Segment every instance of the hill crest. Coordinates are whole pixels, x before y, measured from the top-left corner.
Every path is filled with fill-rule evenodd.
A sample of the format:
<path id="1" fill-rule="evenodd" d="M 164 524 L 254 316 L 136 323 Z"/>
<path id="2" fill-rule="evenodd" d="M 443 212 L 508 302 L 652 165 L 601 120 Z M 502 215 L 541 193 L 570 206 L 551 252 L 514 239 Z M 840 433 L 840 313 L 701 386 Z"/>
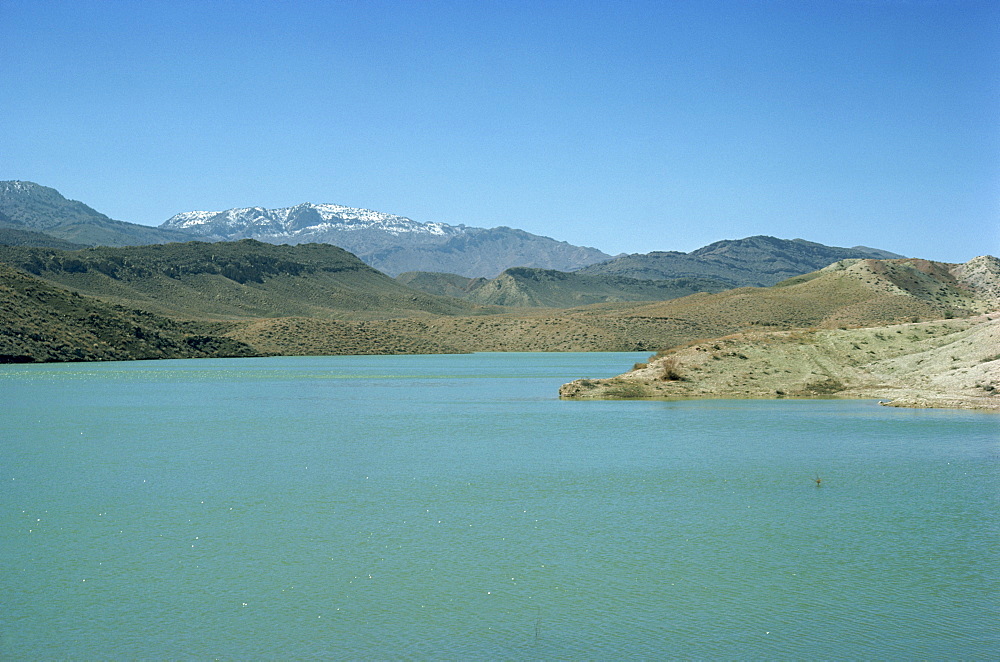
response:
<path id="1" fill-rule="evenodd" d="M 40 232 L 69 242 L 86 245 L 124 246 L 186 241 L 192 240 L 192 235 L 112 219 L 79 201 L 67 199 L 55 189 L 26 181 L 0 181 L 0 227 Z"/>
<path id="2" fill-rule="evenodd" d="M 861 247 L 851 248 L 834 247 L 798 239 L 789 240 L 757 234 L 743 239 L 718 241 L 688 253 L 665 251 L 627 255 L 577 270 L 578 273 L 616 275 L 642 279 L 656 279 L 701 277 L 721 280 L 734 286 L 768 287 L 791 277 L 816 271 L 840 260 L 869 258 L 880 259 L 904 257 L 885 251 Z"/>
<path id="3" fill-rule="evenodd" d="M 249 239 L 236 242 L 190 242 L 128 247 L 93 247 L 73 252 L 47 248 L 0 246 L 0 260 L 54 284 L 112 302 L 186 319 L 241 319 L 257 317 L 305 316 L 330 319 L 345 318 L 375 318 L 465 313 L 474 315 L 478 308 L 469 302 L 432 296 L 406 287 L 360 261 L 356 256 L 338 247 L 324 244 L 274 245 Z"/>

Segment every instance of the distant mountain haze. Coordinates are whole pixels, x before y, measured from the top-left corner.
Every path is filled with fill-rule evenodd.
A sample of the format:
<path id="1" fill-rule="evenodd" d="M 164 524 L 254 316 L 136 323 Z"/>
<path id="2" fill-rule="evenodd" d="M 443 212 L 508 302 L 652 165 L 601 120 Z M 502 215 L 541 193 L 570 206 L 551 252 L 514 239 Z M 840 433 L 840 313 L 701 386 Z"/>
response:
<path id="1" fill-rule="evenodd" d="M 24 181 L 0 181 L 0 229 L 9 228 L 39 232 L 70 242 L 84 245 L 125 246 L 187 241 L 193 239 L 192 235 L 112 219 L 81 202 L 67 199 L 55 189 Z"/>
<path id="2" fill-rule="evenodd" d="M 177 214 L 157 228 L 114 220 L 79 201 L 66 199 L 55 189 L 26 181 L 2 181 L 0 191 L 0 243 L 71 248 L 65 243 L 87 246 L 130 246 L 192 241 L 236 241 L 249 238 L 272 244 L 327 243 L 356 254 L 364 263 L 392 276 L 410 272 L 450 273 L 469 278 L 495 278 L 514 267 L 576 273 L 582 276 L 621 277 L 643 281 L 683 279 L 709 279 L 733 286 L 768 286 L 790 277 L 814 271 L 844 258 L 897 258 L 902 256 L 860 245 L 853 248 L 830 247 L 800 239 L 788 240 L 765 236 L 720 241 L 688 253 L 671 251 L 613 257 L 595 248 L 582 247 L 508 227 L 485 228 L 416 221 L 402 216 L 340 205 L 306 203 L 279 209 L 249 207 L 218 211 L 194 211 Z M 607 290 L 602 296 L 613 300 L 621 294 Z M 526 301 L 532 297 L 506 296 L 500 298 Z M 46 235 L 55 239 L 46 244 Z"/>
<path id="3" fill-rule="evenodd" d="M 331 204 L 302 203 L 293 207 L 274 209 L 253 207 L 214 212 L 195 211 L 178 214 L 162 224 L 160 228 L 191 233 L 208 240 L 233 240 L 251 238 L 270 243 L 329 243 L 351 251 L 368 264 L 392 276 L 411 271 L 439 271 L 470 277 L 494 277 L 509 267 L 522 266 L 569 271 L 613 257 L 596 249 L 576 246 L 508 227 L 498 227 L 489 229 L 433 222 L 418 222 L 405 217 L 376 211 Z"/>
<path id="4" fill-rule="evenodd" d="M 725 282 L 732 286 L 770 286 L 792 277 L 818 270 L 843 259 L 896 259 L 904 257 L 887 251 L 859 246 L 852 248 L 832 247 L 800 239 L 788 240 L 759 235 L 741 239 L 719 241 L 688 253 L 671 251 L 620 256 L 611 260 L 579 269 L 576 273 L 590 275 L 609 275 L 648 280 L 684 278 L 710 278 Z"/>
<path id="5" fill-rule="evenodd" d="M 632 301 L 662 301 L 677 298 L 698 292 L 718 292 L 731 288 L 728 284 L 718 280 L 698 278 L 643 280 L 611 275 L 593 275 L 523 267 L 507 269 L 495 279 L 472 279 L 449 274 L 439 274 L 424 272 L 408 272 L 397 277 L 398 281 L 410 287 L 427 293 L 461 298 L 482 304 L 521 308 L 568 308 L 598 303 L 608 303 Z"/>

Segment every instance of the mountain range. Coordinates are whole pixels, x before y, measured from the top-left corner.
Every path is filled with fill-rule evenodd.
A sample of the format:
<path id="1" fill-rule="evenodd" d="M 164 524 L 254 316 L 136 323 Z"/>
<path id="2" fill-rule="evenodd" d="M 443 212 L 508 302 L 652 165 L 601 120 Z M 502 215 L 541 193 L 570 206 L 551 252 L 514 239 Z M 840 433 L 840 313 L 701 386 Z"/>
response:
<path id="1" fill-rule="evenodd" d="M 788 240 L 759 235 L 742 239 L 718 241 L 689 253 L 673 251 L 626 255 L 579 269 L 577 273 L 587 275 L 608 275 L 650 280 L 699 277 L 715 279 L 733 286 L 752 286 L 763 287 L 773 285 L 788 278 L 817 270 L 844 259 L 898 259 L 904 256 L 882 250 L 859 246 L 848 248 L 833 247 L 798 239 Z"/>
<path id="2" fill-rule="evenodd" d="M 495 276 L 507 268 L 519 265 L 568 271 L 612 257 L 596 249 L 582 247 L 508 227 L 482 228 L 431 222 L 422 223 L 398 215 L 337 205 L 305 203 L 284 209 L 245 208 L 214 212 L 184 212 L 169 219 L 157 228 L 112 219 L 81 202 L 65 198 L 57 190 L 28 181 L 0 181 L 0 230 L 39 232 L 72 243 L 89 246 L 124 246 L 191 241 L 235 241 L 249 237 L 272 244 L 329 243 L 353 252 L 369 265 L 391 275 L 413 270 L 444 271 L 470 276 Z"/>
<path id="3" fill-rule="evenodd" d="M 302 203 L 293 207 L 277 209 L 255 207 L 213 212 L 187 212 L 176 215 L 162 224 L 161 229 L 187 232 L 208 240 L 232 240 L 251 238 L 271 243 L 328 243 L 348 249 L 374 268 L 394 276 L 407 271 L 442 271 L 465 276 L 493 276 L 512 266 L 526 266 L 570 271 L 612 257 L 596 249 L 576 246 L 508 227 L 480 228 L 433 222 L 421 223 L 398 215 L 338 205 Z"/>
<path id="4" fill-rule="evenodd" d="M 46 245 L 66 249 L 83 246 L 125 246 L 192 241 L 237 241 L 246 237 L 273 244 L 329 243 L 351 251 L 367 264 L 393 277 L 408 272 L 448 273 L 469 278 L 495 278 L 510 268 L 522 267 L 597 276 L 625 277 L 641 281 L 706 278 L 733 286 L 766 286 L 847 258 L 900 258 L 895 253 L 864 247 L 840 248 L 804 241 L 761 236 L 717 242 L 689 253 L 671 251 L 613 257 L 597 249 L 578 246 L 507 227 L 489 229 L 413 220 L 402 216 L 332 204 L 304 204 L 278 209 L 252 207 L 213 212 L 186 212 L 173 216 L 157 228 L 114 220 L 79 201 L 65 199 L 57 190 L 25 181 L 0 181 L 0 243 L 19 245 Z M 604 300 L 620 300 L 619 285 L 612 286 Z M 481 299 L 485 292 L 464 298 Z M 504 296 L 511 302 L 524 297 Z"/>
<path id="5" fill-rule="evenodd" d="M 420 272 L 406 272 L 396 279 L 412 288 L 429 293 L 460 298 L 483 304 L 520 307 L 570 307 L 598 303 L 629 301 L 665 301 L 697 292 L 716 292 L 743 286 L 767 287 L 795 276 L 815 271 L 842 260 L 859 259 L 900 259 L 900 255 L 865 247 L 846 248 L 832 247 L 799 239 L 787 240 L 766 236 L 754 236 L 743 239 L 720 241 L 690 253 L 672 252 L 627 255 L 570 272 L 520 267 L 507 269 L 494 279 L 465 278 L 451 274 Z"/>
<path id="6" fill-rule="evenodd" d="M 24 181 L 0 181 L 0 229 L 40 232 L 58 239 L 82 245 L 122 246 L 187 241 L 194 239 L 190 234 L 161 229 L 112 219 L 81 202 L 67 199 L 55 189 Z"/>
<path id="7" fill-rule="evenodd" d="M 134 247 L 103 247 L 69 251 L 44 247 L 0 247 L 0 362 L 287 354 L 423 353 L 481 351 L 651 351 L 704 338 L 714 338 L 751 329 L 869 326 L 920 319 L 960 318 L 1000 308 L 1000 260 L 985 255 L 961 266 L 917 260 L 847 260 L 768 288 L 735 288 L 716 293 L 701 292 L 665 301 L 611 301 L 568 308 L 538 307 L 555 301 L 534 301 L 535 307 L 501 307 L 419 292 L 369 267 L 348 252 L 326 244 L 277 246 L 251 240 L 219 243 L 190 242 Z M 541 284 L 526 295 L 564 297 L 573 291 L 551 286 L 561 272 L 511 270 L 519 280 Z"/>

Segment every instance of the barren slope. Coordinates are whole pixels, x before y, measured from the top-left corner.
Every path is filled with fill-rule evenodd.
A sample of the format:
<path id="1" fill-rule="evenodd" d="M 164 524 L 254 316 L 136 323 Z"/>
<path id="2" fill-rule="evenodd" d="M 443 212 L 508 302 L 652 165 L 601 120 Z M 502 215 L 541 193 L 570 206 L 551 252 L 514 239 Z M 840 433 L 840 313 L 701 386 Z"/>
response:
<path id="1" fill-rule="evenodd" d="M 896 406 L 939 406 L 1000 410 L 1000 312 L 967 319 L 912 323 L 873 328 L 766 332 L 749 332 L 701 342 L 669 351 L 621 376 L 605 380 L 578 380 L 562 387 L 559 394 L 568 398 L 765 398 L 832 396 L 863 398 L 887 398 Z"/>
<path id="2" fill-rule="evenodd" d="M 700 336 L 714 340 L 689 340 L 628 373 L 609 380 L 579 380 L 563 386 L 560 395 L 569 398 L 677 398 L 720 397 L 761 398 L 825 396 L 888 397 L 898 406 L 958 406 L 1000 410 L 1000 260 L 984 255 L 961 265 L 915 260 L 847 260 L 765 290 L 747 289 L 648 306 L 642 310 L 668 311 L 699 329 L 720 331 Z M 734 329 L 734 318 L 746 322 L 742 330 Z M 793 330 L 765 330 L 775 326 Z"/>

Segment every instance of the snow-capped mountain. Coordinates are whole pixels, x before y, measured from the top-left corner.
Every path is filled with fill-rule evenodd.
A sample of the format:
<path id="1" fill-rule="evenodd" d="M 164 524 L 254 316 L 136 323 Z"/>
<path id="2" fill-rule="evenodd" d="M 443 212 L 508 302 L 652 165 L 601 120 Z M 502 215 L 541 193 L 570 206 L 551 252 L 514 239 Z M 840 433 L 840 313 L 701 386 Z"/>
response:
<path id="1" fill-rule="evenodd" d="M 487 229 L 433 222 L 418 222 L 406 217 L 370 210 L 331 204 L 304 203 L 292 207 L 273 209 L 254 207 L 215 211 L 195 211 L 178 214 L 162 224 L 160 228 L 182 231 L 211 240 L 234 240 L 249 238 L 276 244 L 323 243 L 334 244 L 354 253 L 368 264 L 391 275 L 412 271 L 433 271 L 492 277 L 513 266 L 528 266 L 564 270 L 571 270 L 611 258 L 597 249 L 581 247 L 505 227 Z"/>
<path id="2" fill-rule="evenodd" d="M 227 237 L 239 233 L 249 237 L 260 239 L 272 236 L 277 239 L 294 240 L 301 236 L 308 236 L 310 241 L 318 233 L 333 231 L 355 232 L 365 230 L 377 230 L 391 235 L 414 234 L 438 237 L 455 236 L 462 233 L 464 226 L 452 226 L 442 223 L 419 223 L 408 218 L 376 211 L 339 205 L 302 203 L 293 207 L 270 209 L 258 207 L 234 209 L 218 212 L 196 211 L 177 214 L 160 227 L 182 230 L 205 236 L 220 234 Z"/>

